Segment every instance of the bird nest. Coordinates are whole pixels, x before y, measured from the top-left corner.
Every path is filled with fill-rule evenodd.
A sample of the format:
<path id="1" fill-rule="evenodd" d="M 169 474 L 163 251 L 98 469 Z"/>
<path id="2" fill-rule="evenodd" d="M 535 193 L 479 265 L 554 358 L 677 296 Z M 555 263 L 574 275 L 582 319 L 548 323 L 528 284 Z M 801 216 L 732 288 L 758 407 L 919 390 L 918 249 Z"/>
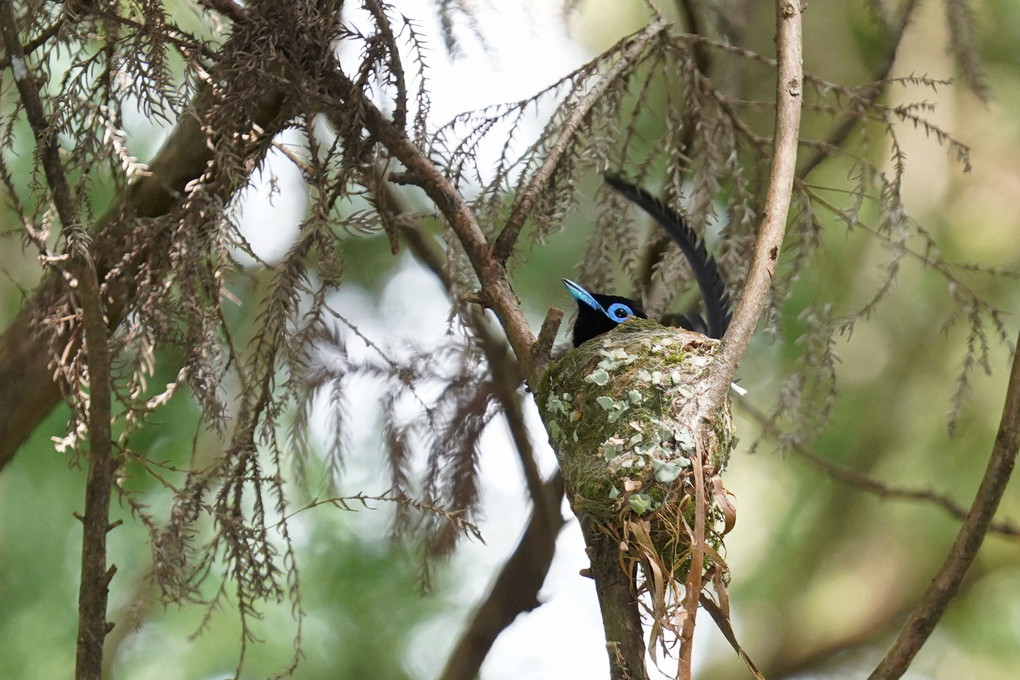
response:
<path id="1" fill-rule="evenodd" d="M 700 334 L 661 326 L 649 320 L 633 319 L 569 352 L 548 370 L 539 387 L 537 401 L 561 467 L 572 508 L 578 516 L 594 521 L 602 533 L 619 541 L 622 552 L 683 582 L 688 574 L 697 502 L 694 457 L 700 455 L 706 513 L 706 542 L 710 550 L 706 567 L 721 547 L 723 537 L 735 520 L 735 508 L 719 477 L 735 442 L 728 404 L 705 420 L 699 410 L 706 388 L 705 379 L 719 343 Z"/>

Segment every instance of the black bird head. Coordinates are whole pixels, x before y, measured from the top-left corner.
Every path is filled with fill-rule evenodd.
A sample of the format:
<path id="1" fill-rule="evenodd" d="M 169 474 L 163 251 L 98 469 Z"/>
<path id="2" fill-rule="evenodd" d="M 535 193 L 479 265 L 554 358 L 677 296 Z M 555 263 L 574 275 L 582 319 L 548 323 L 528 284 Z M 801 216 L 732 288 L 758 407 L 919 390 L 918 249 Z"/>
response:
<path id="1" fill-rule="evenodd" d="M 611 330 L 630 317 L 648 318 L 636 302 L 620 296 L 591 293 L 578 284 L 568 279 L 561 279 L 578 304 L 578 315 L 573 328 L 572 344 L 576 347 L 588 340 Z"/>
<path id="2" fill-rule="evenodd" d="M 667 325 L 674 325 L 718 339 L 726 332 L 731 319 L 729 295 L 714 258 L 707 253 L 704 243 L 679 214 L 644 190 L 615 175 L 605 175 L 606 184 L 640 207 L 658 222 L 682 251 L 689 264 L 701 291 L 706 310 L 706 318 L 695 312 L 665 318 L 661 321 Z M 637 302 L 624 297 L 591 293 L 573 281 L 562 279 L 572 296 L 577 300 L 579 312 L 573 331 L 573 343 L 575 347 L 592 338 L 609 331 L 631 316 L 647 318 Z"/>

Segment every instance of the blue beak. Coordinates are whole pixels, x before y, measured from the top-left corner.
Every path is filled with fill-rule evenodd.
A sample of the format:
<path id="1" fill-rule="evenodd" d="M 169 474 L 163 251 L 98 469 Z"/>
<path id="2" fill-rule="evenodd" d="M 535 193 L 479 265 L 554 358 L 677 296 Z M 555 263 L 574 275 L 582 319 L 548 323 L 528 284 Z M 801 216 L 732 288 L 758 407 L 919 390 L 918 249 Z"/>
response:
<path id="1" fill-rule="evenodd" d="M 561 280 L 571 294 L 576 300 L 585 304 L 597 311 L 606 312 L 603 308 L 587 290 L 578 284 L 568 279 L 564 278 Z"/>

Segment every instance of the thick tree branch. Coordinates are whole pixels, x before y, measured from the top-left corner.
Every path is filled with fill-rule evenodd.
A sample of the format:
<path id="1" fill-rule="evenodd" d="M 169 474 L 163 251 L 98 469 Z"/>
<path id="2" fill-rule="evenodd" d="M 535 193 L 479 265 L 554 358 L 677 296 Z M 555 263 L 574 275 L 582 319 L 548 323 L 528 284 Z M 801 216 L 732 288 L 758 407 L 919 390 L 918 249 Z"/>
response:
<path id="1" fill-rule="evenodd" d="M 649 680 L 645 662 L 645 647 L 639 605 L 634 593 L 633 577 L 622 568 L 620 557 L 620 547 L 616 541 L 601 532 L 589 517 L 579 516 L 591 565 L 590 576 L 594 581 L 602 617 L 610 666 L 610 680 Z"/>
<path id="2" fill-rule="evenodd" d="M 116 275 L 106 278 L 108 328 L 115 328 L 132 307 L 136 282 L 137 263 L 146 258 L 157 244 L 165 239 L 173 225 L 162 221 L 154 227 L 133 219 L 165 216 L 183 200 L 186 185 L 206 172 L 213 155 L 213 143 L 203 123 L 215 107 L 235 107 L 249 117 L 251 128 L 263 131 L 246 149 L 239 149 L 254 167 L 283 121 L 284 97 L 278 87 L 261 87 L 254 96 L 232 95 L 230 84 L 224 83 L 220 95 L 215 95 L 207 88 L 202 89 L 193 103 L 193 112 L 181 117 L 175 129 L 149 166 L 149 173 L 131 184 L 120 199 L 96 223 L 93 249 L 96 271 L 101 278 L 116 267 Z M 46 330 L 39 325 L 65 292 L 59 272 L 48 273 L 31 298 L 0 337 L 0 469 L 10 462 L 19 446 L 61 399 L 61 386 L 54 377 L 48 352 L 39 350 L 47 345 Z M 232 194 L 246 178 L 230 176 L 218 188 L 224 199 Z M 133 253 L 130 266 L 124 266 L 128 253 Z M 229 41 L 223 51 L 233 49 Z"/>
<path id="3" fill-rule="evenodd" d="M 42 31 L 39 35 L 25 43 L 22 47 L 22 55 L 30 54 L 56 36 L 64 25 L 66 15 L 60 15 L 52 24 Z M 5 54 L 0 59 L 0 69 L 4 69 L 11 65 L 10 54 Z"/>
<path id="4" fill-rule="evenodd" d="M 946 558 L 928 589 L 908 619 L 894 644 L 871 674 L 868 680 L 891 680 L 902 676 L 917 653 L 926 641 L 956 594 L 984 539 L 1009 480 L 1020 448 L 1020 353 L 1014 353 L 1012 366 L 999 427 L 985 473 L 967 518 L 961 526 Z"/>
<path id="5" fill-rule="evenodd" d="M 699 35 L 707 35 L 702 25 L 702 19 L 699 13 L 700 4 L 692 0 L 678 0 L 677 4 L 679 13 L 683 16 L 688 32 Z M 712 69 L 712 59 L 705 43 L 701 42 L 694 42 L 692 49 L 696 69 L 701 73 L 707 75 Z M 687 148 L 687 143 L 681 148 Z"/>
<path id="6" fill-rule="evenodd" d="M 564 522 L 558 510 L 551 525 L 543 507 L 558 507 L 563 491 L 563 480 L 558 472 L 542 486 L 543 504 L 536 503 L 525 531 L 517 547 L 505 563 L 485 599 L 475 612 L 449 658 L 440 680 L 474 680 L 478 675 L 479 669 L 497 637 L 521 613 L 532 610 L 539 606 L 538 593 L 544 581 L 554 554 L 556 538 Z"/>
<path id="7" fill-rule="evenodd" d="M 784 235 L 795 174 L 802 102 L 802 5 L 788 0 L 776 0 L 777 39 L 777 107 L 772 164 L 758 235 L 744 291 L 707 382 L 707 389 L 699 407 L 700 420 L 710 430 L 723 408 L 732 379 L 746 351 L 768 296 Z M 703 467 L 706 463 L 703 437 L 698 436 L 698 452 L 695 457 L 695 522 L 693 532 L 691 568 L 685 586 L 685 605 L 686 613 L 681 632 L 682 645 L 678 678 L 692 678 L 692 645 L 698 607 L 703 587 L 702 565 L 707 547 L 705 541 L 707 519 L 704 509 L 707 503 Z"/>

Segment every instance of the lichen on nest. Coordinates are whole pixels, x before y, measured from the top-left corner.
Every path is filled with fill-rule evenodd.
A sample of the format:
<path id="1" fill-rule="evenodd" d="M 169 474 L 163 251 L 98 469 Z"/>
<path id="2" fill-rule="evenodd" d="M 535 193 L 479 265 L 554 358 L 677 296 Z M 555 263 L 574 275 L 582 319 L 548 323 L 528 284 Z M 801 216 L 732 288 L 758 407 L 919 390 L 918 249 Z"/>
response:
<path id="1" fill-rule="evenodd" d="M 700 334 L 661 326 L 649 320 L 633 319 L 571 351 L 545 373 L 536 396 L 563 474 L 573 509 L 594 518 L 611 535 L 624 540 L 637 534 L 648 535 L 653 550 L 670 573 L 682 572 L 690 543 L 688 533 L 694 522 L 694 473 L 691 458 L 695 455 L 700 401 L 704 392 L 704 378 L 720 343 Z M 705 480 L 715 480 L 726 463 L 734 440 L 728 404 L 714 416 L 703 438 Z M 717 550 L 733 519 L 733 507 L 720 483 L 707 485 L 710 524 L 724 524 L 721 532 L 709 527 L 709 543 Z"/>

